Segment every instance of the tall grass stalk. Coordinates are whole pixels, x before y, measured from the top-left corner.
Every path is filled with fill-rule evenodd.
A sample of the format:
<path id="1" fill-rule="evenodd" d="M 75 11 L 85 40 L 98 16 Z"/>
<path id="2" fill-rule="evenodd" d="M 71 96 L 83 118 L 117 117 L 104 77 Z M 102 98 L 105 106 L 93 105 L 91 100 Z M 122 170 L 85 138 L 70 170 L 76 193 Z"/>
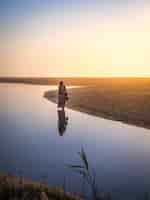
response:
<path id="1" fill-rule="evenodd" d="M 68 165 L 69 168 L 81 175 L 88 185 L 90 186 L 92 194 L 93 200 L 101 200 L 101 197 L 98 196 L 98 186 L 96 182 L 96 174 L 95 170 L 90 170 L 89 163 L 85 152 L 83 148 L 80 150 L 82 151 L 77 153 L 79 154 L 81 163 L 78 165 Z"/>

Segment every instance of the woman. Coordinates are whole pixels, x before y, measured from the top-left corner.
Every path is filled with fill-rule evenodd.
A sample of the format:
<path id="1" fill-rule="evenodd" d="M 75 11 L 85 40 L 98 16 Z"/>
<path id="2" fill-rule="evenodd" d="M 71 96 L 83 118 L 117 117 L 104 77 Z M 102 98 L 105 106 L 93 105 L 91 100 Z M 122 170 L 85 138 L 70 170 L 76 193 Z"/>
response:
<path id="1" fill-rule="evenodd" d="M 66 101 L 68 100 L 68 96 L 67 92 L 66 87 L 63 82 L 64 81 L 60 81 L 58 91 L 58 107 L 62 108 L 63 109 L 64 109 Z"/>

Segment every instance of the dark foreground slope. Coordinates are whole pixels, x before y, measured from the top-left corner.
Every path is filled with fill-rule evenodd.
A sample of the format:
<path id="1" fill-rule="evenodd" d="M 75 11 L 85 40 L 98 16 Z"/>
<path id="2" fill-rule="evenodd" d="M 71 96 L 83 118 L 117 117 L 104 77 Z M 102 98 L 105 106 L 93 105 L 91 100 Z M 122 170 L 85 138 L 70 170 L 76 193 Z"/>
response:
<path id="1" fill-rule="evenodd" d="M 26 181 L 22 178 L 19 178 L 4 174 L 0 174 L 0 200 L 81 200 L 80 198 L 76 196 L 69 193 L 65 193 L 63 189 L 57 188 L 51 188 L 43 184 L 35 183 L 34 183 L 30 181 Z"/>

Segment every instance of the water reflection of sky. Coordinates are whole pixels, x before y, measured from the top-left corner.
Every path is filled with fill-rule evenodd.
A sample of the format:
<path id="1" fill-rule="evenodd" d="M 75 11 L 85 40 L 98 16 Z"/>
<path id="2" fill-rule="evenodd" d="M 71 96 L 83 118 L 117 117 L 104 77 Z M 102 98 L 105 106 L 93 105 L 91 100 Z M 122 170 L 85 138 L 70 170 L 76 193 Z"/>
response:
<path id="1" fill-rule="evenodd" d="M 128 126 L 124 124 L 94 117 L 67 109 L 65 115 L 69 117 L 68 124 L 62 137 L 59 136 L 58 125 L 58 115 L 56 105 L 43 98 L 43 93 L 49 89 L 55 89 L 55 87 L 26 85 L 11 85 L 1 84 L 0 87 L 0 147 L 0 169 L 18 174 L 21 170 L 24 176 L 38 180 L 42 180 L 45 175 L 49 184 L 56 185 L 62 185 L 66 176 L 67 189 L 71 191 L 80 192 L 81 188 L 81 179 L 66 168 L 66 164 L 75 163 L 79 161 L 77 153 L 83 146 L 87 154 L 92 167 L 96 170 L 98 184 L 105 190 L 119 194 L 130 195 L 138 195 L 150 190 L 150 130 L 139 128 L 132 126 Z"/>

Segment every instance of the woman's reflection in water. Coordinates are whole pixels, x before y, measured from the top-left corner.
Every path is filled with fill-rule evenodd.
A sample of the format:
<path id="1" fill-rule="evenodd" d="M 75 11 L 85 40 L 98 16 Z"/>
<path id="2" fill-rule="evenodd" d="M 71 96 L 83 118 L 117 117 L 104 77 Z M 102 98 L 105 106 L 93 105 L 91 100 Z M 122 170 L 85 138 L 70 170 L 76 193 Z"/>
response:
<path id="1" fill-rule="evenodd" d="M 68 122 L 68 117 L 67 117 L 64 109 L 59 109 L 58 112 L 58 127 L 59 135 L 62 136 L 63 136 L 64 132 L 65 133 Z"/>

